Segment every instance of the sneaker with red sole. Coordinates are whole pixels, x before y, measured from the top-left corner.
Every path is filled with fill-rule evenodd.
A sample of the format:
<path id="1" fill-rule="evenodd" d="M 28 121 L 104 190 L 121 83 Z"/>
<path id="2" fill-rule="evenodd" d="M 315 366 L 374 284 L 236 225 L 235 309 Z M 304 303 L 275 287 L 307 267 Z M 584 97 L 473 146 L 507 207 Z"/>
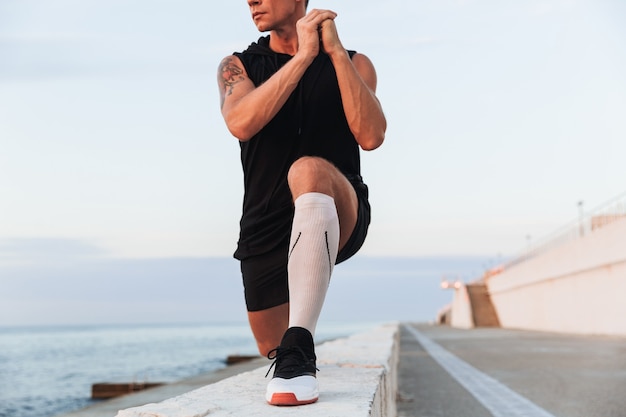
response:
<path id="1" fill-rule="evenodd" d="M 268 358 L 275 360 L 268 371 L 266 377 L 274 366 L 274 372 L 273 377 L 267 387 L 266 400 L 270 405 L 285 406 L 294 406 L 315 403 L 319 397 L 319 390 L 316 375 L 316 359 L 312 334 L 307 330 L 300 327 L 292 327 L 287 330 L 282 339 L 280 346 L 269 352 Z"/>

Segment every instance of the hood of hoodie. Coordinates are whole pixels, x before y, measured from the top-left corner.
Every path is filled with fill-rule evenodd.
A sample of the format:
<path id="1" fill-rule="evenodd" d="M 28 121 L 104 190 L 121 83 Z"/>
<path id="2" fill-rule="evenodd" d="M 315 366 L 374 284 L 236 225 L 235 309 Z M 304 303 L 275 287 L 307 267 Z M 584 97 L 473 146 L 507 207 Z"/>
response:
<path id="1" fill-rule="evenodd" d="M 257 42 L 252 42 L 244 52 L 247 53 L 264 56 L 282 55 L 286 57 L 292 57 L 289 55 L 275 52 L 269 47 L 270 39 L 270 35 L 259 38 Z"/>

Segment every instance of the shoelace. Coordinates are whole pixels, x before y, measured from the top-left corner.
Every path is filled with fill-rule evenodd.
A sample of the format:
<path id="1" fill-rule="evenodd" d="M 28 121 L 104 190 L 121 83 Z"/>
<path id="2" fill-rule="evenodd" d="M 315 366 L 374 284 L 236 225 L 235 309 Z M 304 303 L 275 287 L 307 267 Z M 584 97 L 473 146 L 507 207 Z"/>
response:
<path id="1" fill-rule="evenodd" d="M 266 374 L 265 377 L 267 377 L 276 364 L 287 355 L 293 352 L 297 352 L 301 355 L 303 359 L 305 364 L 300 364 L 300 366 L 304 366 L 308 363 L 315 363 L 315 360 L 308 358 L 306 354 L 302 348 L 298 346 L 291 346 L 285 348 L 278 346 L 278 347 L 268 352 L 267 358 L 274 361 L 271 365 Z M 320 369 L 315 368 L 317 372 Z"/>

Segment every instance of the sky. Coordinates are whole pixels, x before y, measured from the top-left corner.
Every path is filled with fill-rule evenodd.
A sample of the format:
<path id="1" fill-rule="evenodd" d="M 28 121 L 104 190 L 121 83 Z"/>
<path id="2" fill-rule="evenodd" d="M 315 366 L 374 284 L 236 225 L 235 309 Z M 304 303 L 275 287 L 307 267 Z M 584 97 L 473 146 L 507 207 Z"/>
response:
<path id="1" fill-rule="evenodd" d="M 625 191 L 626 119 L 626 5 L 622 0 L 531 0 L 520 2 L 490 0 L 384 1 L 311 1 L 310 7 L 334 9 L 340 38 L 346 47 L 367 54 L 378 70 L 378 94 L 389 124 L 383 147 L 362 154 L 363 176 L 370 188 L 373 220 L 361 257 L 473 257 L 494 263 L 522 252 L 529 244 L 579 216 L 579 200 L 587 212 Z M 229 134 L 220 115 L 216 73 L 220 60 L 259 38 L 244 1 L 0 0 L 0 278 L 21 267 L 44 280 L 47 265 L 102 261 L 121 262 L 230 257 L 235 249 L 242 198 L 242 178 L 237 141 Z"/>

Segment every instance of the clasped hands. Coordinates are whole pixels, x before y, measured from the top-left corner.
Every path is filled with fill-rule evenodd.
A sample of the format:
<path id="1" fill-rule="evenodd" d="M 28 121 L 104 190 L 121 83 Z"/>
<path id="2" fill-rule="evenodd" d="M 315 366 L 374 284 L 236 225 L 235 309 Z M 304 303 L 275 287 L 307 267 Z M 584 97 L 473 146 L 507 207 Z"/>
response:
<path id="1" fill-rule="evenodd" d="M 314 59 L 319 53 L 321 47 L 323 51 L 331 57 L 336 54 L 345 53 L 345 50 L 339 39 L 334 19 L 338 16 L 335 12 L 328 10 L 313 9 L 297 22 L 296 26 L 299 44 L 298 53 L 302 53 Z"/>

